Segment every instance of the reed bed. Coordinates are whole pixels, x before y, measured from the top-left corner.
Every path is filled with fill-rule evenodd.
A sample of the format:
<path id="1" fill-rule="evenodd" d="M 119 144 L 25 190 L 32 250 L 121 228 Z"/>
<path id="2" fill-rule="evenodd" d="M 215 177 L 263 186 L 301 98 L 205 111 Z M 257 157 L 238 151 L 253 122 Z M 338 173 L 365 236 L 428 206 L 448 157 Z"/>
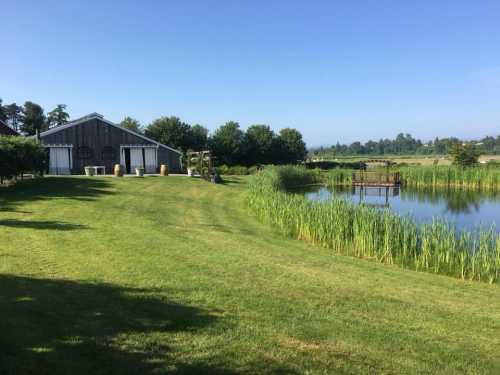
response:
<path id="1" fill-rule="evenodd" d="M 496 191 L 500 191 L 500 168 L 496 167 L 488 167 L 484 166 L 467 168 L 463 168 L 452 166 L 430 166 L 426 167 L 422 166 L 420 167 L 406 167 L 398 168 L 400 174 L 401 180 L 404 185 L 418 188 L 443 187 L 447 187 L 471 190 Z"/>
<path id="2" fill-rule="evenodd" d="M 348 169 L 338 168 L 336 169 L 332 169 L 325 173 L 325 182 L 330 186 L 352 186 L 352 175 L 354 171 L 353 169 Z"/>
<path id="3" fill-rule="evenodd" d="M 475 232 L 457 232 L 454 227 L 443 221 L 437 220 L 419 227 L 410 217 L 402 217 L 387 209 L 382 211 L 371 207 L 356 205 L 341 199 L 334 199 L 328 202 L 312 202 L 299 195 L 286 193 L 287 189 L 301 184 L 318 182 L 319 175 L 300 167 L 270 167 L 258 173 L 250 182 L 249 195 L 249 204 L 262 219 L 276 226 L 285 234 L 322 246 L 333 249 L 335 253 L 364 258 L 372 259 L 385 264 L 393 264 L 415 270 L 447 275 L 468 280 L 486 281 L 490 283 L 498 282 L 500 278 L 500 237 L 494 228 L 485 230 L 479 229 Z"/>
<path id="4" fill-rule="evenodd" d="M 463 168 L 452 166 L 411 166 L 409 167 L 398 167 L 402 184 L 410 187 L 430 189 L 431 188 L 450 188 L 466 190 L 497 191 L 500 192 L 500 168 L 492 166 L 483 166 L 468 168 Z M 325 173 L 325 181 L 328 186 L 343 186 L 352 184 L 352 173 L 355 171 L 351 169 L 333 169 Z"/>

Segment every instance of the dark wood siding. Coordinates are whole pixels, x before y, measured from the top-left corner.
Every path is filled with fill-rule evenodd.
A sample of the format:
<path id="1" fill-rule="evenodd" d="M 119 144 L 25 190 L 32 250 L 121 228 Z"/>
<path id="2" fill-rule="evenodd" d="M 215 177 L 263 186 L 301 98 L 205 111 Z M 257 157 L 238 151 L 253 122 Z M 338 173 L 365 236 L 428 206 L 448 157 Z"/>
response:
<path id="1" fill-rule="evenodd" d="M 113 166 L 120 163 L 120 145 L 156 145 L 154 143 L 116 127 L 108 124 L 100 119 L 93 118 L 86 121 L 51 134 L 45 135 L 41 137 L 43 144 L 73 145 L 73 166 L 72 173 L 80 174 L 84 172 L 84 167 L 88 165 L 102 165 L 106 167 L 106 173 L 112 173 Z M 178 171 L 180 166 L 179 163 L 180 154 L 160 146 L 158 149 L 158 167 L 162 164 L 167 164 L 172 171 Z M 81 157 L 85 154 L 90 157 Z"/>
<path id="2" fill-rule="evenodd" d="M 158 163 L 159 165 L 164 164 L 168 166 L 169 172 L 173 172 L 172 173 L 181 171 L 181 164 L 180 155 L 176 153 L 162 147 L 161 146 L 158 150 Z"/>

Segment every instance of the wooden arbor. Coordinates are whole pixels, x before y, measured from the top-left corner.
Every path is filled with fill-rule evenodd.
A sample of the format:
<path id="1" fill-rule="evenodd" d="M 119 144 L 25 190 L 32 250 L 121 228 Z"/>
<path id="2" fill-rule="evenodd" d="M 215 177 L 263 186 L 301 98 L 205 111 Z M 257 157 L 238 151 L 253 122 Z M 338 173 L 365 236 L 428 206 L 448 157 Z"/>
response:
<path id="1" fill-rule="evenodd" d="M 214 182 L 220 182 L 220 178 L 215 170 L 213 162 L 213 158 L 210 151 L 201 151 L 199 152 L 187 152 L 188 174 L 193 175 L 198 174 L 206 180 Z"/>

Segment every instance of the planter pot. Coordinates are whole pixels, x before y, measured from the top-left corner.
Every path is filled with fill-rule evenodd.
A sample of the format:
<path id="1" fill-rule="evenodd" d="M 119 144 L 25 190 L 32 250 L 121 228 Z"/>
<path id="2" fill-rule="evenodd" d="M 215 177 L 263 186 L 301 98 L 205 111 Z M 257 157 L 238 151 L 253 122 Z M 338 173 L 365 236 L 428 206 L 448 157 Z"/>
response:
<path id="1" fill-rule="evenodd" d="M 141 177 L 145 176 L 144 175 L 144 169 L 142 168 L 137 168 L 135 169 L 136 175 L 136 176 Z"/>
<path id="2" fill-rule="evenodd" d="M 94 168 L 86 167 L 84 168 L 86 176 L 94 176 L 95 174 L 95 170 Z"/>
<path id="3" fill-rule="evenodd" d="M 114 176 L 117 177 L 122 177 L 123 175 L 123 170 L 120 164 L 115 164 L 114 169 Z"/>
<path id="4" fill-rule="evenodd" d="M 162 164 L 160 167 L 160 175 L 163 176 L 168 176 L 168 170 L 167 166 Z"/>

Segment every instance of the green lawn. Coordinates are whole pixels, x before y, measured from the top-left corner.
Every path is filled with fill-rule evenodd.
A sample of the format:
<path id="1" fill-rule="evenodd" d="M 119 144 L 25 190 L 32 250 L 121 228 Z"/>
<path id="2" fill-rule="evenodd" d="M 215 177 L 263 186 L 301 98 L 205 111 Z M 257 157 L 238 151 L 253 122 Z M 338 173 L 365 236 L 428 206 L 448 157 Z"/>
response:
<path id="1" fill-rule="evenodd" d="M 451 278 L 403 270 L 363 260 L 332 255 L 328 250 L 283 237 L 255 219 L 245 206 L 245 179 L 229 179 L 225 185 L 213 185 L 201 180 L 180 177 L 142 178 L 50 178 L 28 181 L 13 188 L 0 188 L 0 374 L 44 374 L 279 373 L 323 374 L 328 373 L 437 373 L 500 374 L 500 286 L 459 281 Z"/>

